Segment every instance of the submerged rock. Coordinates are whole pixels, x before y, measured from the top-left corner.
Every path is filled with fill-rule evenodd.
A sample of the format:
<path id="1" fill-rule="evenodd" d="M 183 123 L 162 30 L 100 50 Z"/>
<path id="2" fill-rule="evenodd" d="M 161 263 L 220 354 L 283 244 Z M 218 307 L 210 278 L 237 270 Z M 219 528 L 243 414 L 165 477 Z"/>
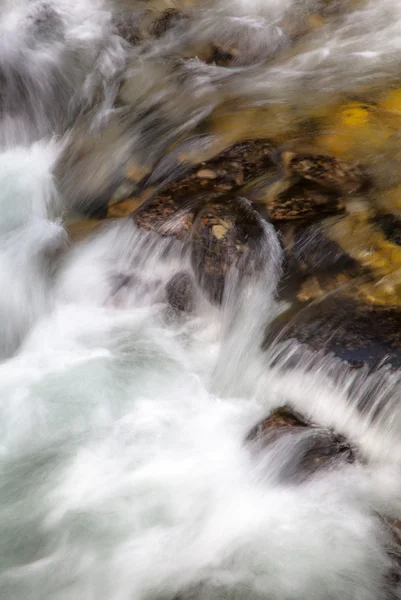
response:
<path id="1" fill-rule="evenodd" d="M 127 9 L 114 13 L 112 23 L 117 34 L 132 45 L 137 45 L 141 40 L 140 22 L 138 16 L 133 12 Z"/>
<path id="2" fill-rule="evenodd" d="M 284 222 L 277 225 L 282 245 L 284 258 L 283 263 L 283 277 L 280 284 L 280 297 L 290 300 L 296 298 L 304 300 L 314 300 L 322 297 L 327 293 L 347 285 L 355 279 L 366 274 L 358 262 L 354 259 L 337 243 L 329 237 L 325 222 L 317 221 L 310 223 L 304 221 L 299 223 Z"/>
<path id="3" fill-rule="evenodd" d="M 285 256 L 285 266 L 288 273 L 299 273 L 305 275 L 320 273 L 339 273 L 351 268 L 355 268 L 357 265 L 356 261 L 351 257 L 333 240 L 328 236 L 324 223 L 318 222 L 309 224 L 304 222 L 298 225 L 288 224 L 283 225 L 279 230 L 283 241 L 283 248 Z"/>
<path id="4" fill-rule="evenodd" d="M 288 407 L 284 406 L 275 410 L 272 414 L 252 429 L 246 438 L 246 442 L 253 452 L 261 453 L 267 450 L 273 453 L 277 459 L 278 476 L 281 481 L 288 483 L 300 483 L 322 470 L 327 470 L 354 463 L 357 459 L 356 451 L 343 436 L 339 435 L 331 429 L 315 425 Z"/>
<path id="5" fill-rule="evenodd" d="M 168 302 L 172 308 L 179 312 L 189 312 L 193 310 L 194 304 L 194 290 L 192 278 L 188 272 L 179 272 L 172 277 L 166 286 L 166 297 Z"/>

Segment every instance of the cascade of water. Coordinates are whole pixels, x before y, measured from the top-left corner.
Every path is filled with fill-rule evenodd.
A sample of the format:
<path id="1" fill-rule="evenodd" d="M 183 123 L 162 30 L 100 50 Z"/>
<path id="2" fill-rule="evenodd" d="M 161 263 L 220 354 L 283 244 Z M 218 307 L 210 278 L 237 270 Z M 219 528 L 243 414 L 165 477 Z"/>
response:
<path id="1" fill-rule="evenodd" d="M 335 36 L 322 30 L 300 54 L 266 66 L 289 41 L 281 21 L 293 13 L 303 15 L 322 5 L 321 1 L 208 2 L 193 8 L 199 19 L 180 22 L 172 32 L 132 48 L 120 35 L 122 5 L 94 0 L 3 0 L 0 4 L 0 356 L 0 597 L 9 600 L 154 600 L 178 598 L 248 600 L 391 600 L 401 597 L 393 571 L 399 557 L 391 533 L 381 516 L 395 518 L 401 514 L 398 373 L 352 373 L 330 357 L 312 354 L 292 341 L 280 341 L 266 352 L 262 349 L 267 323 L 281 310 L 276 295 L 283 257 L 277 232 L 243 198 L 234 200 L 255 224 L 258 235 L 249 241 L 251 252 L 230 266 L 222 289 L 213 296 L 199 275 L 192 234 L 182 241 L 139 230 L 132 218 L 109 221 L 81 242 L 70 244 L 65 225 L 72 209 L 93 201 L 95 206 L 134 161 L 149 169 L 160 160 L 154 180 L 160 186 L 170 175 L 170 157 L 163 162 L 164 150 L 193 129 L 221 103 L 232 99 L 265 105 L 274 98 L 299 100 L 305 81 L 318 81 L 322 91 L 348 90 L 352 77 L 361 82 L 380 76 L 391 77 L 398 68 L 399 6 L 390 0 L 371 1 L 333 24 Z M 256 459 L 245 441 L 251 428 L 271 410 L 287 402 L 312 419 L 334 427 L 361 448 L 362 462 L 323 472 L 298 484 L 284 482 L 281 476 L 309 431 L 296 446 L 286 438 Z M 183 62 L 187 45 L 205 44 L 220 27 L 225 44 L 239 44 L 243 58 L 227 69 L 195 59 Z M 144 19 L 159 3 L 128 2 L 131 21 Z M 213 138 L 196 134 L 204 149 Z M 381 56 L 370 54 L 370 43 L 381 47 Z"/>

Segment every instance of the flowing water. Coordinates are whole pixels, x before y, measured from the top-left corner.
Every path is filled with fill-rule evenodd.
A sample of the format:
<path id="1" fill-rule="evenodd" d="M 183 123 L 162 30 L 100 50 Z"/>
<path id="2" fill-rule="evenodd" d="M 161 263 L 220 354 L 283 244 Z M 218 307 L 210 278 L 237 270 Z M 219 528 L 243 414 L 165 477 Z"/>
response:
<path id="1" fill-rule="evenodd" d="M 380 515 L 395 519 L 401 515 L 399 382 L 397 374 L 357 375 L 337 369 L 332 359 L 321 358 L 310 367 L 307 354 L 297 369 L 283 370 L 271 351 L 261 352 L 264 326 L 282 309 L 274 296 L 281 268 L 281 249 L 274 229 L 265 222 L 259 250 L 265 269 L 244 279 L 230 272 L 221 308 L 211 305 L 198 289 L 192 313 L 178 316 L 166 303 L 165 285 L 174 273 L 191 268 L 186 246 L 138 230 L 130 219 L 107 223 L 84 241 L 72 244 L 67 235 L 69 219 L 88 202 L 99 203 L 105 180 L 116 181 L 127 156 L 152 165 L 178 135 L 190 131 L 224 99 L 235 97 L 251 104 L 294 101 L 308 83 L 313 97 L 347 91 L 367 82 L 373 87 L 398 76 L 400 57 L 401 4 L 396 0 L 371 0 L 317 33 L 305 48 L 282 63 L 267 64 L 289 40 L 279 25 L 284 17 L 314 10 L 323 3 L 268 0 L 204 2 L 194 24 L 133 48 L 117 34 L 113 24 L 126 8 L 96 0 L 1 0 L 0 29 L 0 327 L 0 597 L 5 600 L 166 600 L 175 598 L 248 600 L 372 600 L 401 597 L 397 584 L 389 575 L 393 565 L 393 540 Z M 328 471 L 295 486 L 282 481 L 280 473 L 294 451 L 285 444 L 257 459 L 243 442 L 251 428 L 274 408 L 285 403 L 348 436 L 364 452 L 365 464 Z M 217 31 L 244 44 L 243 61 L 229 70 L 194 59 L 173 69 L 166 56 L 178 56 L 189 41 L 210 39 Z M 375 406 L 386 400 L 386 411 L 358 410 L 369 389 Z M 129 111 L 115 100 L 123 80 Z M 88 151 L 76 162 L 74 152 L 84 146 Z M 144 3 L 129 6 L 142 16 Z M 287 345 L 285 357 L 296 351 L 294 344 Z"/>

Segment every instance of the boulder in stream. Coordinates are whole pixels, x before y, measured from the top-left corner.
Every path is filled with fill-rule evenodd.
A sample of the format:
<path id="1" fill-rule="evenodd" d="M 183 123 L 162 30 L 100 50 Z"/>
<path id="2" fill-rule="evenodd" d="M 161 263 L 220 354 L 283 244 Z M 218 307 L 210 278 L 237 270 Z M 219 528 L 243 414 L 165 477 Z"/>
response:
<path id="1" fill-rule="evenodd" d="M 224 202 L 216 202 L 207 204 L 200 210 L 194 223 L 191 244 L 191 260 L 194 272 L 199 284 L 211 301 L 218 303 L 222 302 L 228 271 L 233 268 L 237 270 L 239 275 L 256 273 L 263 268 L 263 260 L 267 258 L 262 256 L 258 250 L 263 239 L 264 230 L 260 216 L 246 200 L 237 199 Z"/>
<path id="2" fill-rule="evenodd" d="M 313 350 L 333 355 L 355 368 L 365 366 L 375 370 L 386 364 L 397 370 L 401 367 L 401 308 L 397 306 L 384 306 L 364 304 L 350 298 L 329 295 L 318 301 L 310 303 L 295 303 L 292 308 L 278 317 L 269 328 L 266 341 L 269 345 L 273 340 L 281 341 L 293 338 Z"/>
<path id="3" fill-rule="evenodd" d="M 277 467 L 279 480 L 286 483 L 301 483 L 319 471 L 326 470 L 354 463 L 357 459 L 357 452 L 346 439 L 329 428 L 319 426 L 310 422 L 289 407 L 285 406 L 275 410 L 264 420 L 251 430 L 246 439 L 246 443 L 252 451 L 260 455 L 266 451 L 272 453 L 272 460 Z"/>

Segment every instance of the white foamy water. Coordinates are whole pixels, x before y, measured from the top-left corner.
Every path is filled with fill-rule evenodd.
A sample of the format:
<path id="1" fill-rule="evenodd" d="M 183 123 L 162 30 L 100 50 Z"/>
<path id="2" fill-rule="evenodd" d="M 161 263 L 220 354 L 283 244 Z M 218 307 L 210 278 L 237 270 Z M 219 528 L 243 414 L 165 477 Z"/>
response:
<path id="1" fill-rule="evenodd" d="M 65 225 L 72 204 L 82 202 L 80 176 L 91 184 L 111 157 L 105 145 L 75 171 L 62 174 L 62 186 L 54 175 L 54 166 L 66 148 L 64 137 L 79 115 L 86 117 L 85 131 L 96 131 L 116 115 L 112 109 L 121 72 L 127 61 L 146 70 L 156 54 L 181 42 L 168 37 L 143 50 L 142 61 L 112 29 L 111 6 L 95 0 L 1 2 L 0 30 L 1 108 L 0 135 L 0 355 L 0 597 L 5 600 L 246 600 L 389 600 L 401 597 L 392 569 L 396 565 L 392 537 L 381 517 L 396 518 L 401 516 L 399 384 L 396 375 L 354 383 L 357 375 L 332 378 L 333 363 L 324 358 L 308 370 L 308 356 L 297 369 L 284 372 L 260 349 L 266 324 L 281 308 L 274 297 L 282 260 L 275 230 L 266 223 L 259 251 L 266 269 L 244 279 L 231 272 L 221 308 L 211 306 L 197 288 L 192 313 L 180 316 L 167 306 L 165 285 L 175 273 L 191 270 L 187 248 L 138 231 L 130 219 L 107 225 L 82 243 L 69 246 Z M 361 448 L 364 463 L 326 471 L 298 485 L 282 481 L 281 472 L 294 452 L 290 440 L 256 457 L 244 441 L 251 428 L 276 407 L 287 402 L 319 423 L 333 426 Z M 201 16 L 210 28 L 202 30 L 204 36 L 213 35 L 212 14 L 217 23 L 227 22 L 227 39 L 231 39 L 234 21 L 253 30 L 268 22 L 274 43 L 283 43 L 278 22 L 292 8 L 313 10 L 319 3 L 267 2 L 208 4 Z M 216 100 L 219 81 L 250 81 L 244 66 L 225 73 L 212 65 L 196 73 L 182 121 L 189 130 Z M 143 100 L 139 91 L 129 116 L 111 135 L 114 165 L 119 138 L 124 149 L 149 156 L 152 136 L 142 134 Z M 365 50 L 369 39 L 375 40 L 381 21 L 393 31 L 399 4 L 382 0 L 360 9 L 379 15 L 372 37 L 354 33 L 352 17 L 350 23 L 355 46 Z M 160 148 L 176 128 L 174 77 L 165 76 L 163 91 L 146 88 L 150 108 L 160 103 L 172 120 Z M 375 384 L 378 400 L 386 399 L 388 406 L 382 419 L 356 407 Z M 261 36 L 264 59 L 276 50 Z M 284 71 L 280 82 L 298 78 L 292 68 Z M 326 43 L 334 45 L 346 32 L 341 21 L 337 37 Z M 395 11 L 386 22 L 385 15 L 391 5 Z M 335 73 L 339 85 L 342 74 L 340 65 Z M 381 50 L 388 57 L 388 39 Z"/>
<path id="2" fill-rule="evenodd" d="M 110 269 L 109 251 L 115 265 L 118 253 L 110 242 L 117 232 L 124 240 L 126 224 L 118 225 L 74 252 L 65 266 L 52 313 L 36 322 L 17 355 L 1 365 L 1 478 L 0 517 L 2 565 L 0 589 L 5 598 L 92 599 L 171 598 L 180 593 L 199 598 L 369 598 L 388 597 L 384 587 L 390 561 L 384 550 L 390 539 L 372 511 L 396 515 L 401 499 L 396 465 L 381 464 L 332 472 L 297 487 L 280 483 L 280 468 L 291 451 L 289 447 L 282 456 L 266 455 L 262 463 L 255 462 L 243 442 L 250 428 L 280 402 L 288 386 L 280 386 L 280 375 L 270 372 L 264 356 L 246 348 L 243 323 L 252 316 L 246 312 L 232 324 L 227 345 L 223 314 L 200 307 L 194 316 L 173 319 L 162 301 L 145 305 L 131 293 L 127 305 L 120 309 L 104 307 Z M 323 377 L 308 393 L 313 403 L 318 389 L 328 414 L 353 417 L 343 398 L 325 386 Z M 168 268 L 155 269 L 157 247 L 140 259 L 137 268 L 143 278 L 166 277 Z M 296 379 L 298 393 L 290 396 L 300 408 L 307 400 L 301 373 Z M 179 261 L 176 248 L 166 261 L 172 270 Z M 144 250 L 135 231 L 131 233 L 132 247 Z M 225 371 L 223 391 L 216 373 Z M 255 283 L 252 292 L 261 294 Z M 266 298 L 266 318 L 270 307 Z"/>

